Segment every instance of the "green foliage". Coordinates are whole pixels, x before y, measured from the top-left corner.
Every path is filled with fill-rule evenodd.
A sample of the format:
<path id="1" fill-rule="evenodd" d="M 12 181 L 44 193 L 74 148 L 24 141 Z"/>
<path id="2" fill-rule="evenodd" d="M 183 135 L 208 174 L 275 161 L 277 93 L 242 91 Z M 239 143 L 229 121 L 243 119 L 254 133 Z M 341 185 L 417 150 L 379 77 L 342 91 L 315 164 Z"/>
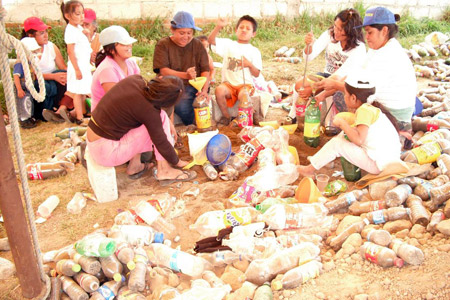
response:
<path id="1" fill-rule="evenodd" d="M 3 85 L 4 84 L 0 83 L 0 104 L 2 112 L 2 116 L 3 114 L 7 114 L 7 110 L 5 98 L 4 93 Z"/>

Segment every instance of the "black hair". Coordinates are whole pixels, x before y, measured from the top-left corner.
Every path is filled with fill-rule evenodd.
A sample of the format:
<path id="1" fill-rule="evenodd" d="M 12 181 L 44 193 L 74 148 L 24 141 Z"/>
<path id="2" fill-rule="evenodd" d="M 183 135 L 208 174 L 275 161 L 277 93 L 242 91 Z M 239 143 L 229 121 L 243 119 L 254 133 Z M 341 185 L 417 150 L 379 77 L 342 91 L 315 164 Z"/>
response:
<path id="1" fill-rule="evenodd" d="M 98 67 L 100 64 L 107 56 L 111 58 L 114 58 L 114 54 L 116 53 L 116 47 L 115 49 L 116 43 L 111 43 L 113 44 L 109 44 L 102 47 L 104 48 L 96 54 L 95 63 L 95 67 Z"/>
<path id="2" fill-rule="evenodd" d="M 361 27 L 354 28 L 363 24 L 362 20 L 358 12 L 354 8 L 350 8 L 341 11 L 335 16 L 334 21 L 338 19 L 342 22 L 343 27 L 347 40 L 345 48 L 342 50 L 348 51 L 357 47 L 359 43 L 363 43 L 365 42 Z M 329 28 L 330 35 L 334 41 L 334 25 Z"/>
<path id="3" fill-rule="evenodd" d="M 79 1 L 75 0 L 70 0 L 65 3 L 62 0 L 61 6 L 60 6 L 63 17 L 67 24 L 69 23 L 69 21 L 66 17 L 65 14 L 72 14 L 78 6 L 81 6 L 83 9 L 84 11 L 84 8 L 83 4 Z"/>
<path id="4" fill-rule="evenodd" d="M 181 98 L 184 92 L 184 86 L 183 82 L 179 77 L 173 76 L 158 76 L 149 81 L 145 89 L 145 95 L 148 100 L 156 107 L 162 108 L 174 106 Z"/>
<path id="5" fill-rule="evenodd" d="M 23 29 L 21 35 L 21 39 L 22 39 L 26 37 L 35 37 L 35 33 L 36 35 L 37 30 L 33 29 L 29 29 L 28 31 L 25 31 L 25 29 Z"/>
<path id="6" fill-rule="evenodd" d="M 355 95 L 355 97 L 363 103 L 367 103 L 368 98 L 375 93 L 376 89 L 375 87 L 371 88 L 357 88 L 350 85 L 346 82 L 345 83 L 345 90 L 351 95 Z M 380 109 L 386 116 L 392 124 L 398 133 L 400 131 L 397 119 L 380 103 L 377 101 L 373 101 L 371 105 Z"/>
<path id="7" fill-rule="evenodd" d="M 368 25 L 380 31 L 384 28 L 382 27 L 387 27 L 388 31 L 388 39 L 394 38 L 397 34 L 399 30 L 398 25 L 394 23 L 395 24 L 378 24 Z M 394 14 L 395 21 L 398 22 L 400 19 L 400 15 L 396 14 Z"/>
<path id="8" fill-rule="evenodd" d="M 256 20 L 252 17 L 248 15 L 244 15 L 239 19 L 237 23 L 236 28 L 237 29 L 242 21 L 248 21 L 252 23 L 253 27 L 253 32 L 256 32 L 258 26 Z"/>
<path id="9" fill-rule="evenodd" d="M 203 42 L 204 41 L 208 41 L 208 37 L 205 35 L 201 35 L 195 38 L 197 38 L 197 39 Z"/>

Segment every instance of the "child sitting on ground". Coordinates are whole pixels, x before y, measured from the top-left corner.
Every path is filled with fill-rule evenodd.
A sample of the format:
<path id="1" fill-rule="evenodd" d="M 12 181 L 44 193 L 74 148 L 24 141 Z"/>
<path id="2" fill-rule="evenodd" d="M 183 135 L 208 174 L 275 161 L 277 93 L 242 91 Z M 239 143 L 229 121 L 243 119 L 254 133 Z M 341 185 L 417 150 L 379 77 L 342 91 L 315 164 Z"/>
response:
<path id="1" fill-rule="evenodd" d="M 209 79 L 210 84 L 211 84 L 215 83 L 215 79 L 216 71 L 215 73 L 214 63 L 212 58 L 210 54 L 209 55 L 210 46 L 208 41 L 208 37 L 204 35 L 202 35 L 197 37 L 202 43 L 206 50 L 208 54 L 209 65 L 210 71 L 208 79 Z"/>
<path id="2" fill-rule="evenodd" d="M 365 80 L 359 80 L 354 77 L 350 76 L 345 80 L 345 102 L 349 111 L 355 111 L 355 119 L 353 124 L 338 114 L 334 118 L 333 123 L 343 131 L 323 146 L 315 155 L 310 158 L 310 164 L 307 166 L 298 166 L 299 173 L 304 176 L 312 176 L 318 170 L 338 157 L 343 157 L 353 164 L 372 174 L 379 174 L 390 163 L 396 161 L 400 161 L 400 155 L 401 147 L 398 134 L 398 126 L 396 120 L 380 103 L 376 102 L 371 103 L 370 96 L 375 93 L 375 86 Z"/>
<path id="3" fill-rule="evenodd" d="M 223 115 L 218 124 L 228 125 L 230 121 L 230 115 L 226 106 L 233 107 L 242 94 L 247 89 L 253 89 L 253 77 L 258 77 L 262 68 L 262 59 L 260 51 L 255 47 L 250 44 L 250 40 L 256 35 L 257 23 L 255 19 L 247 15 L 245 15 L 238 20 L 236 27 L 237 42 L 224 38 L 216 38 L 219 31 L 228 24 L 228 20 L 220 19 L 208 38 L 209 43 L 215 46 L 215 53 L 223 57 L 222 78 L 222 82 L 215 90 L 216 101 Z"/>

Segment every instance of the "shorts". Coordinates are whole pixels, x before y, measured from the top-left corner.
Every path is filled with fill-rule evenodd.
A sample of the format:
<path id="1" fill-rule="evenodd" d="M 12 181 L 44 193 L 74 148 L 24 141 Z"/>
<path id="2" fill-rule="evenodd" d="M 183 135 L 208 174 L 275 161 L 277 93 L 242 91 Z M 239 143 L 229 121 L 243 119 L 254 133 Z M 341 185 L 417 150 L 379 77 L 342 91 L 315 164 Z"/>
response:
<path id="1" fill-rule="evenodd" d="M 250 89 L 250 96 L 252 96 L 253 95 L 255 90 L 253 86 L 248 84 L 244 85 L 244 84 L 238 86 L 234 86 L 232 85 L 228 82 L 224 82 L 221 84 L 224 84 L 228 89 L 230 93 L 231 97 L 231 99 L 226 99 L 228 108 L 229 107 L 233 107 L 235 104 L 237 102 L 239 93 L 242 89 L 242 88 L 247 87 Z"/>

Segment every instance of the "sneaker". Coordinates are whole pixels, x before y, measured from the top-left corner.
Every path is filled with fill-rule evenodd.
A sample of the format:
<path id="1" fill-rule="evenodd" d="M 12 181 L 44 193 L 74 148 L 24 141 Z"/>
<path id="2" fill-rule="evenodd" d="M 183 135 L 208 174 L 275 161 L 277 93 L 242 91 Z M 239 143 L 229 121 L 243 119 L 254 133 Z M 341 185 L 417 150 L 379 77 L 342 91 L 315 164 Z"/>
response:
<path id="1" fill-rule="evenodd" d="M 37 126 L 36 122 L 34 121 L 30 118 L 31 119 L 27 119 L 23 121 L 19 121 L 20 127 L 24 129 L 29 129 L 33 128 Z"/>
<path id="2" fill-rule="evenodd" d="M 52 110 L 44 109 L 42 113 L 43 116 L 46 121 L 56 123 L 64 123 L 65 120 L 59 115 L 53 111 Z"/>

